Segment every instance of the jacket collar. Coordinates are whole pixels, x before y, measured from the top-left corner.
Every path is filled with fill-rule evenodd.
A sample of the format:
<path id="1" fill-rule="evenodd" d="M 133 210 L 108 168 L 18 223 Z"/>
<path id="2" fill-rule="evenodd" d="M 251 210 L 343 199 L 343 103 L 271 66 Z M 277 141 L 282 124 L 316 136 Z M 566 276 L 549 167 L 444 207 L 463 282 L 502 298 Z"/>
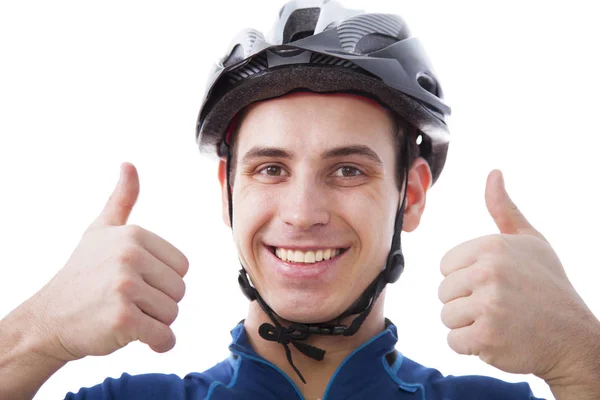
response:
<path id="1" fill-rule="evenodd" d="M 384 330 L 357 348 L 339 365 L 327 387 L 324 398 L 330 397 L 335 393 L 335 398 L 343 398 L 356 396 L 356 389 L 360 388 L 366 393 L 380 389 L 382 385 L 391 384 L 390 375 L 391 364 L 395 364 L 395 358 L 401 355 L 394 350 L 398 339 L 396 326 L 390 321 L 386 319 L 386 326 Z M 249 343 L 243 320 L 230 332 L 233 340 L 229 347 L 230 351 L 234 354 L 249 361 L 269 365 L 274 368 L 263 378 L 272 381 L 280 373 L 295 390 L 299 395 L 299 390 L 288 376 L 277 367 L 260 356 L 256 352 Z M 254 375 L 253 379 L 263 379 Z M 394 385 L 396 392 L 398 386 Z"/>

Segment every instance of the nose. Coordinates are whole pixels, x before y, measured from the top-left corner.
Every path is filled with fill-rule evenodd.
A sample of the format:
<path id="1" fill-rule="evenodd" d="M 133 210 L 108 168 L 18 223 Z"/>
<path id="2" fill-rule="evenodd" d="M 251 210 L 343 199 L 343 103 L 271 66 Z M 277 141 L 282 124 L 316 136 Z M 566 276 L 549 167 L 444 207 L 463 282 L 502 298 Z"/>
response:
<path id="1" fill-rule="evenodd" d="M 292 226 L 300 230 L 306 230 L 318 225 L 326 225 L 330 219 L 330 213 L 326 194 L 320 186 L 313 180 L 302 178 L 297 178 L 290 181 L 285 189 L 285 194 L 281 197 L 280 212 L 280 217 L 287 225 Z"/>

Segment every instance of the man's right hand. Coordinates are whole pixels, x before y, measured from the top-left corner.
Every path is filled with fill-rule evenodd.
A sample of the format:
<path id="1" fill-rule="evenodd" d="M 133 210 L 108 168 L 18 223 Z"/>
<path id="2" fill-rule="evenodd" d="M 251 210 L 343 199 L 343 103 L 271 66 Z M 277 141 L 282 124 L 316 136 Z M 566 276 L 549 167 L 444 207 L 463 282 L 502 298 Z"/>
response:
<path id="1" fill-rule="evenodd" d="M 135 340 L 148 344 L 155 351 L 161 353 L 173 349 L 176 337 L 170 327 L 178 315 L 178 302 L 183 298 L 185 291 L 184 277 L 190 265 L 184 254 L 161 237 L 136 225 L 125 225 L 139 194 L 139 180 L 135 166 L 125 162 L 121 166 L 121 178 L 101 213 L 85 232 L 77 247 L 64 267 L 31 299 L 33 307 L 30 311 L 38 332 L 43 334 L 48 347 L 40 350 L 46 355 L 66 362 L 82 358 L 88 355 L 107 355 Z"/>

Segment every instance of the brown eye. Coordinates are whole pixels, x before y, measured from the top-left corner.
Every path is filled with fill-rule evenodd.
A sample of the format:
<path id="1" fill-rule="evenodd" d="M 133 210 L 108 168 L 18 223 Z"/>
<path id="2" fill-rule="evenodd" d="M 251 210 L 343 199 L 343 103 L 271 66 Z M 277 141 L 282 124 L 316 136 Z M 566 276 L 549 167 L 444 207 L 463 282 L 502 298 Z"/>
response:
<path id="1" fill-rule="evenodd" d="M 362 174 L 362 172 L 358 169 L 354 167 L 350 166 L 343 166 L 336 170 L 337 171 L 333 174 L 337 177 L 346 177 L 344 178 L 357 176 Z"/>
<path id="2" fill-rule="evenodd" d="M 273 176 L 275 177 L 284 175 L 283 170 L 281 167 L 275 165 L 271 165 L 264 168 L 260 171 L 260 174 L 264 175 Z"/>

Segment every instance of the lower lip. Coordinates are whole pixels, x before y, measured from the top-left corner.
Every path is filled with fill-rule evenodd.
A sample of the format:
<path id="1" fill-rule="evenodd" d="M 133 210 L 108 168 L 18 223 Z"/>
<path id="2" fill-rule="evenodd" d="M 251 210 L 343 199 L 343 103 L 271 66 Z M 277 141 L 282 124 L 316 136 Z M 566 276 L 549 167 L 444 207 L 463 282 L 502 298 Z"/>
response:
<path id="1" fill-rule="evenodd" d="M 341 264 L 339 262 L 348 252 L 348 250 L 331 259 L 313 263 L 299 263 L 284 261 L 277 257 L 270 249 L 265 247 L 266 250 L 271 256 L 270 260 L 272 260 L 276 271 L 283 277 L 295 279 L 313 279 L 324 278 L 328 275 L 335 273 L 336 267 Z"/>

